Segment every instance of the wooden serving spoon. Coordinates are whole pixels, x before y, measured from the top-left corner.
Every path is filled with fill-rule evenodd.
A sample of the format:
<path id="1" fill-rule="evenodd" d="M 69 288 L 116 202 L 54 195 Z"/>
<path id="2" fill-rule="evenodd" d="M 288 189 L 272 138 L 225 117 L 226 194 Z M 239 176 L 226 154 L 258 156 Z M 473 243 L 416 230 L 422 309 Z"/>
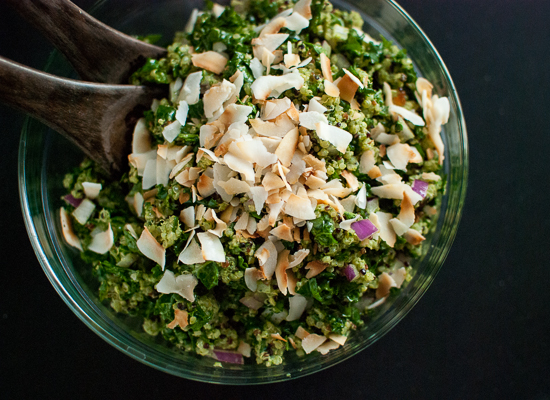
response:
<path id="1" fill-rule="evenodd" d="M 0 101 L 28 113 L 63 135 L 80 147 L 88 157 L 97 162 L 107 171 L 118 174 L 129 164 L 127 156 L 130 152 L 131 133 L 137 120 L 146 108 L 150 107 L 153 99 L 166 97 L 167 86 L 143 86 L 100 84 L 60 78 L 50 74 L 44 73 L 0 57 Z"/>
<path id="2" fill-rule="evenodd" d="M 94 82 L 109 83 L 127 83 L 132 72 L 145 62 L 146 58 L 158 58 L 166 55 L 166 49 L 139 41 L 112 28 L 95 19 L 71 2 L 67 0 L 4 0 L 32 25 L 39 29 L 44 36 L 48 38 L 57 49 L 63 53 L 83 80 Z"/>

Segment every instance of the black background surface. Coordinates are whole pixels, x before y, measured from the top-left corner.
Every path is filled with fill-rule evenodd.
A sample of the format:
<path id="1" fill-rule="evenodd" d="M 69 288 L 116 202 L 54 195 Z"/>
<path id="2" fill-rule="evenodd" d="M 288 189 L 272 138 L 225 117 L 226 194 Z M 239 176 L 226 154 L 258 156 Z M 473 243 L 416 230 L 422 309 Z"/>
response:
<path id="1" fill-rule="evenodd" d="M 412 15 L 435 45 L 448 66 L 462 100 L 470 139 L 470 174 L 468 194 L 460 229 L 450 255 L 430 290 L 402 322 L 378 342 L 350 360 L 317 374 L 285 383 L 254 387 L 223 387 L 184 380 L 154 370 L 120 353 L 91 332 L 63 303 L 44 275 L 28 240 L 20 210 L 17 185 L 17 149 L 23 115 L 0 105 L 0 128 L 3 145 L 0 160 L 0 251 L 0 398 L 14 399 L 83 398 L 207 398 L 394 399 L 550 399 L 550 294 L 549 191 L 550 109 L 550 0 L 401 0 L 400 4 Z M 0 0 L 0 55 L 36 68 L 42 68 L 52 47 Z M 83 0 L 75 2 L 87 9 L 93 1 Z"/>

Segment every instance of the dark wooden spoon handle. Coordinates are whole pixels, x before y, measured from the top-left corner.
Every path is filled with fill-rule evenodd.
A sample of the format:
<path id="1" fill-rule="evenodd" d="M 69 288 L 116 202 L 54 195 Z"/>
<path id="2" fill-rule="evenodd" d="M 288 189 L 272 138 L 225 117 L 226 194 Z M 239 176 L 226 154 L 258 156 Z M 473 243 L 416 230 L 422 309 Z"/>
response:
<path id="1" fill-rule="evenodd" d="M 95 84 L 61 78 L 32 69 L 0 56 L 0 101 L 28 113 L 65 136 L 79 146 L 89 157 L 98 162 L 108 171 L 119 171 L 127 165 L 127 156 L 130 152 L 131 132 L 136 120 L 155 97 L 162 98 L 167 87 L 157 86 L 148 87 L 144 86 Z"/>
<path id="2" fill-rule="evenodd" d="M 111 28 L 92 17 L 68 0 L 5 0 L 28 21 L 37 28 L 64 54 L 83 80 L 107 83 L 128 83 L 129 76 L 144 62 L 147 57 L 157 58 L 166 54 L 166 50 L 140 41 Z"/>

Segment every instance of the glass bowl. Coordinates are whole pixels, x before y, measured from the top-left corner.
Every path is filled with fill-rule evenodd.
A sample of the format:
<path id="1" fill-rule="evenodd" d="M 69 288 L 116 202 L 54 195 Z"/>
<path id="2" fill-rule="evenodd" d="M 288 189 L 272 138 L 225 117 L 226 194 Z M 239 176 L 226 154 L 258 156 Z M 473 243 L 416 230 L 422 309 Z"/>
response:
<path id="1" fill-rule="evenodd" d="M 60 232 L 58 212 L 65 191 L 62 185 L 63 175 L 83 159 L 82 153 L 60 135 L 34 120 L 29 118 L 25 121 L 20 142 L 19 161 L 19 183 L 21 204 L 29 237 L 46 275 L 63 300 L 86 325 L 106 341 L 134 359 L 168 373 L 193 380 L 229 384 L 255 384 L 281 381 L 308 375 L 339 363 L 367 348 L 391 329 L 409 312 L 429 287 L 446 258 L 456 234 L 466 193 L 468 165 L 468 153 L 466 129 L 459 99 L 449 73 L 433 45 L 411 18 L 392 0 L 352 0 L 345 2 L 335 0 L 336 8 L 360 11 L 366 22 L 364 30 L 376 39 L 380 33 L 406 49 L 419 74 L 434 84 L 434 93 L 449 97 L 451 109 L 449 122 L 444 126 L 443 137 L 446 147 L 444 170 L 448 178 L 447 190 L 442 200 L 441 214 L 432 233 L 428 236 L 423 257 L 414 262 L 415 276 L 396 297 L 379 307 L 374 317 L 359 331 L 354 332 L 343 347 L 324 356 L 316 352 L 306 357 L 289 356 L 282 365 L 269 367 L 254 364 L 213 366 L 214 360 L 189 354 L 179 354 L 143 332 L 138 320 L 118 315 L 107 305 L 100 303 L 96 295 L 96 286 L 89 268 L 81 261 L 78 252 L 66 245 Z M 162 33 L 166 41 L 171 40 L 174 32 L 182 29 L 193 7 L 202 8 L 202 2 L 194 0 L 132 1 L 101 0 L 89 11 L 100 20 L 128 34 Z M 53 53 L 45 70 L 60 76 L 74 76 L 70 67 L 59 53 Z"/>

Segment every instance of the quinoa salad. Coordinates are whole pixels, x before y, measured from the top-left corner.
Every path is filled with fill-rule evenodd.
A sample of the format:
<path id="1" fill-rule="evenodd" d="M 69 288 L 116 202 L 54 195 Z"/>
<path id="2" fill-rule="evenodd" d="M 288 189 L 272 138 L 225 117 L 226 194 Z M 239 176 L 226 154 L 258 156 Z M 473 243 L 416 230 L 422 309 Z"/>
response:
<path id="1" fill-rule="evenodd" d="M 168 342 L 175 352 L 191 352 L 211 358 L 215 366 L 222 363 L 280 365 L 289 351 L 301 357 L 313 352 L 325 354 L 346 345 L 346 340 L 367 323 L 377 307 L 399 292 L 414 276 L 413 259 L 421 257 L 423 241 L 435 225 L 446 180 L 440 172 L 444 159 L 444 146 L 440 133 L 451 112 L 448 99 L 432 93 L 433 86 L 425 78 L 418 78 L 407 52 L 382 37 L 373 38 L 362 31 L 363 21 L 359 13 L 337 10 L 327 0 L 273 1 L 234 0 L 228 7 L 208 2 L 205 11 L 194 10 L 183 32 L 178 32 L 164 59 L 150 59 L 131 76 L 130 84 L 169 84 L 169 97 L 156 100 L 135 126 L 127 172 L 115 181 L 89 159 L 64 177 L 66 192 L 60 212 L 62 232 L 67 244 L 77 249 L 97 280 L 97 296 L 117 312 L 141 319 L 144 332 Z"/>

